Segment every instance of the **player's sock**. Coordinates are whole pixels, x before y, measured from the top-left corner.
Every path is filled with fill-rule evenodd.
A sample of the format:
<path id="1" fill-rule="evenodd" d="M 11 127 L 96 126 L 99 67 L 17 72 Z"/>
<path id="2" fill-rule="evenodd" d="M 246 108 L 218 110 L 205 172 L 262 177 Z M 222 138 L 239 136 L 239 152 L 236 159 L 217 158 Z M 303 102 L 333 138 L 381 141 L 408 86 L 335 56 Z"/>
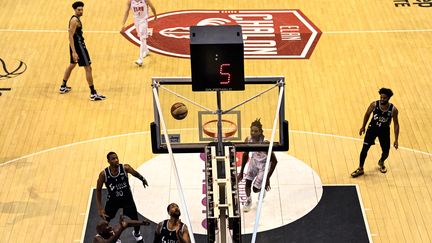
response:
<path id="1" fill-rule="evenodd" d="M 63 82 L 61 86 L 62 87 L 66 87 L 67 83 L 67 80 L 63 80 Z"/>
<path id="2" fill-rule="evenodd" d="M 89 87 L 92 95 L 97 93 L 94 87 L 94 85 L 93 85 L 89 86 Z"/>

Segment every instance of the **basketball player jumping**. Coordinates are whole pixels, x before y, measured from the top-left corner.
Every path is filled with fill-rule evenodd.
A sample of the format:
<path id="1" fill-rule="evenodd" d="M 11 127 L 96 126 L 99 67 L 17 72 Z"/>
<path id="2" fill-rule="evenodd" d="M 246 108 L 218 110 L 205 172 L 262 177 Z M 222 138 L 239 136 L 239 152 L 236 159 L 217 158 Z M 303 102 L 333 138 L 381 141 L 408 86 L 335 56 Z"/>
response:
<path id="1" fill-rule="evenodd" d="M 124 214 L 133 220 L 138 220 L 138 213 L 132 194 L 128 178 L 128 173 L 141 180 L 144 187 L 148 186 L 146 179 L 136 171 L 128 164 L 120 164 L 117 154 L 114 152 L 109 152 L 107 155 L 109 166 L 100 172 L 97 182 L 96 194 L 97 204 L 99 216 L 108 222 L 114 217 L 119 209 L 123 208 Z M 139 225 L 134 227 L 133 235 L 138 243 L 143 243 L 143 238 L 140 233 Z M 105 206 L 105 210 L 102 206 L 102 186 L 104 182 L 108 192 L 107 201 Z"/>
<path id="2" fill-rule="evenodd" d="M 72 8 L 74 9 L 75 13 L 71 18 L 69 22 L 69 38 L 70 60 L 70 65 L 66 68 L 63 79 L 63 82 L 59 90 L 60 94 L 64 94 L 70 92 L 72 88 L 67 86 L 67 82 L 70 76 L 72 71 L 76 66 L 77 62 L 80 67 L 84 67 L 86 74 L 86 78 L 91 92 L 90 96 L 90 100 L 95 101 L 104 100 L 106 97 L 102 95 L 98 94 L 94 87 L 90 57 L 85 44 L 83 34 L 82 28 L 82 24 L 80 18 L 83 14 L 84 2 L 78 1 L 72 4 Z"/>
<path id="3" fill-rule="evenodd" d="M 252 205 L 251 189 L 253 180 L 254 180 L 253 190 L 255 193 L 260 192 L 265 169 L 265 165 L 267 157 L 267 152 L 251 152 L 252 154 L 250 159 L 250 163 L 248 169 L 245 179 L 246 179 L 246 189 L 247 200 L 244 206 L 244 211 L 247 212 L 249 211 Z M 250 143 L 265 143 L 262 126 L 260 119 L 256 119 L 255 121 L 251 123 L 250 130 L 250 137 L 245 138 L 245 142 Z M 270 178 L 274 171 L 278 161 L 277 161 L 276 157 L 273 152 L 270 159 L 271 165 L 266 182 L 265 186 L 265 190 L 268 191 L 271 189 L 270 184 Z M 239 183 L 243 178 L 244 174 L 243 176 L 245 166 L 249 159 L 249 153 L 243 153 L 241 170 L 238 176 Z"/>
<path id="4" fill-rule="evenodd" d="M 353 177 L 357 177 L 364 174 L 364 170 L 363 168 L 368 151 L 371 146 L 375 144 L 376 137 L 378 137 L 382 151 L 382 154 L 378 164 L 380 172 L 385 173 L 387 172 L 387 168 L 385 167 L 384 162 L 389 155 L 390 147 L 390 126 L 392 118 L 394 122 L 394 132 L 395 138 L 393 146 L 398 149 L 399 126 L 398 117 L 398 111 L 394 105 L 388 102 L 393 94 L 392 89 L 382 88 L 379 91 L 380 99 L 371 103 L 364 116 L 362 127 L 360 129 L 359 134 L 362 135 L 365 131 L 365 126 L 372 112 L 373 116 L 369 124 L 364 140 L 363 146 L 360 155 L 360 160 L 359 167 L 350 175 Z"/>
<path id="5" fill-rule="evenodd" d="M 124 14 L 123 23 L 122 27 L 121 32 L 125 32 L 125 24 L 129 15 L 129 11 L 132 9 L 134 16 L 134 20 L 135 26 L 138 36 L 140 39 L 140 53 L 139 58 L 135 62 L 138 66 L 142 66 L 143 62 L 143 58 L 147 56 L 149 53 L 147 45 L 148 29 L 148 21 L 147 23 L 148 15 L 148 7 L 150 7 L 152 11 L 154 16 L 154 20 L 158 19 L 157 18 L 156 12 L 155 8 L 150 0 L 127 0 L 126 9 Z"/>

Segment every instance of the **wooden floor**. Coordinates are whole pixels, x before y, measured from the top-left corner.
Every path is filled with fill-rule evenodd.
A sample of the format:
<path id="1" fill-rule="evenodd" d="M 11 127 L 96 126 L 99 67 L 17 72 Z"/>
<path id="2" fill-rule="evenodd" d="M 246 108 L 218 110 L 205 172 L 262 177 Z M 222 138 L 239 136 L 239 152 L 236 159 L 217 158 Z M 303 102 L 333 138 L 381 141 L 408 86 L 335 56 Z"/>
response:
<path id="1" fill-rule="evenodd" d="M 321 29 L 323 34 L 310 60 L 245 60 L 246 76 L 285 76 L 287 81 L 286 90 L 286 116 L 290 123 L 291 134 L 289 154 L 304 161 L 316 171 L 324 184 L 359 184 L 373 242 L 432 242 L 432 89 L 430 84 L 432 51 L 431 8 L 417 6 L 410 0 L 411 7 L 395 7 L 392 0 L 370 1 L 295 1 L 273 0 L 265 2 L 265 9 L 299 9 Z M 14 78 L 0 81 L 0 88 L 11 87 L 12 91 L 4 92 L 0 99 L 0 243 L 33 242 L 80 242 L 90 190 L 95 186 L 98 174 L 106 165 L 105 155 L 110 150 L 118 151 L 120 159 L 136 167 L 153 156 L 150 149 L 149 124 L 153 119 L 152 96 L 150 86 L 151 76 L 190 76 L 190 60 L 164 56 L 153 53 L 145 60 L 143 69 L 133 65 L 138 49 L 119 34 L 124 5 L 124 1 L 87 1 L 82 18 L 87 45 L 92 58 L 96 90 L 109 98 L 102 102 L 90 102 L 83 69 L 76 69 L 69 80 L 74 92 L 66 95 L 58 95 L 58 88 L 69 59 L 67 23 L 72 14 L 71 1 L 23 1 L 1 0 L 0 5 L 0 57 L 13 65 L 18 58 L 28 65 L 26 73 Z M 401 131 L 398 151 L 392 149 L 387 163 L 389 172 L 385 175 L 378 172 L 375 166 L 380 154 L 379 146 L 371 149 L 365 167 L 366 175 L 357 179 L 350 178 L 350 173 L 357 167 L 361 143 L 358 133 L 367 106 L 378 97 L 377 90 L 384 86 L 392 88 L 395 94 L 391 101 L 398 107 Z M 263 1 L 163 1 L 153 1 L 158 13 L 180 10 L 199 9 L 262 9 Z"/>

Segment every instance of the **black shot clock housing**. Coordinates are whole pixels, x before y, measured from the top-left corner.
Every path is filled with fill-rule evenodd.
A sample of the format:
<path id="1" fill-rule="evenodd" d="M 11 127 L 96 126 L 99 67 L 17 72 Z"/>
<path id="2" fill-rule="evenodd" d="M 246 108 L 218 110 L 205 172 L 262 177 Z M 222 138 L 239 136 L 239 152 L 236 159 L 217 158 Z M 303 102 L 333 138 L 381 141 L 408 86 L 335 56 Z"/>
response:
<path id="1" fill-rule="evenodd" d="M 245 89 L 244 74 L 244 47 L 241 26 L 237 25 L 228 25 L 224 26 L 190 26 L 190 52 L 192 80 L 192 91 L 233 91 Z"/>

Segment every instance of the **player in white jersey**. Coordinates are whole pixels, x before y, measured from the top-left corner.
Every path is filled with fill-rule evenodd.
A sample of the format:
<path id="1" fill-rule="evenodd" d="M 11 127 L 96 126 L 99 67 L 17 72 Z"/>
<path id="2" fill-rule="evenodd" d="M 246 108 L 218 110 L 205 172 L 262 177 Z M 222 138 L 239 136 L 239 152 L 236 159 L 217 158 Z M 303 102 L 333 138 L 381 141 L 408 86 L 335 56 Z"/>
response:
<path id="1" fill-rule="evenodd" d="M 247 198 L 246 202 L 244 206 L 244 211 L 246 212 L 250 210 L 252 203 L 251 191 L 252 183 L 254 180 L 253 189 L 254 193 L 260 192 L 265 169 L 265 165 L 267 157 L 267 152 L 251 152 L 249 167 L 245 177 L 246 183 L 246 187 L 245 187 Z M 255 121 L 251 123 L 250 132 L 251 136 L 246 138 L 244 142 L 251 143 L 264 143 L 269 141 L 264 140 L 262 125 L 259 118 L 255 120 Z M 276 156 L 272 152 L 270 160 L 271 164 L 265 186 L 265 190 L 268 191 L 271 189 L 270 184 L 270 178 L 275 169 L 277 162 Z M 238 176 L 238 180 L 239 182 L 243 179 L 245 166 L 249 159 L 249 153 L 243 153 L 241 170 Z"/>
<path id="2" fill-rule="evenodd" d="M 123 25 L 121 31 L 124 32 L 125 30 L 125 24 L 127 20 L 130 10 L 132 10 L 134 15 L 134 21 L 136 30 L 141 43 L 140 44 L 140 52 L 139 59 L 134 62 L 139 66 L 142 66 L 143 58 L 147 56 L 149 52 L 147 46 L 147 42 L 148 32 L 147 34 L 148 25 L 147 21 L 148 17 L 148 6 L 152 11 L 154 16 L 154 20 L 158 19 L 157 18 L 156 12 L 155 8 L 150 0 L 127 0 L 126 10 L 125 11 L 123 21 Z"/>

